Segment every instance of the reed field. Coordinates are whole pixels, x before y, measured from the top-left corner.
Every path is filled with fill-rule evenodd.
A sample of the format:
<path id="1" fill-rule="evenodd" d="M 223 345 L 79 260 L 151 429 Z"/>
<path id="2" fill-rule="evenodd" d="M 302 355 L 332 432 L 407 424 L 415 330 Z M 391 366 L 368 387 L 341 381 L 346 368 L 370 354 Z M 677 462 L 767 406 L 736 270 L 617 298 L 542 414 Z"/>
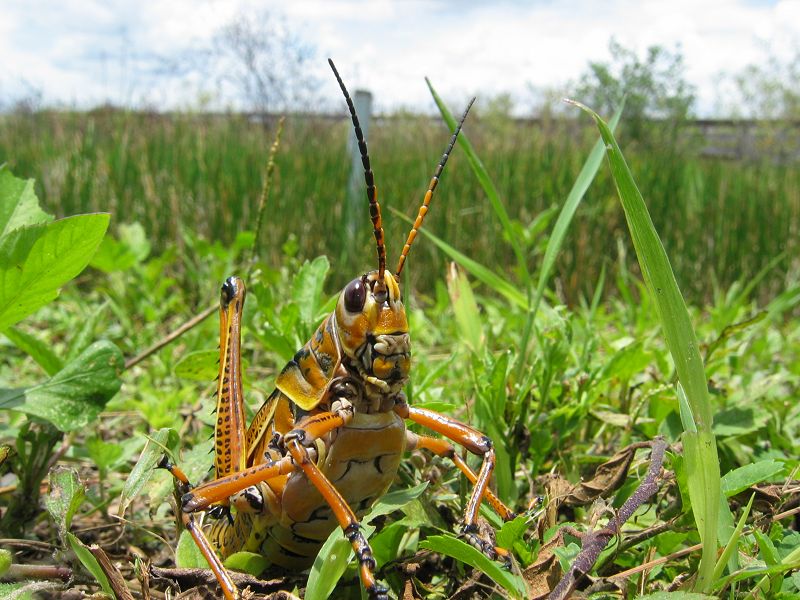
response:
<path id="1" fill-rule="evenodd" d="M 113 225 L 139 222 L 157 251 L 180 242 L 186 228 L 226 245 L 240 232 L 254 229 L 255 212 L 275 123 L 262 124 L 237 115 L 149 114 L 102 110 L 90 113 L 45 112 L 0 116 L 0 157 L 15 173 L 34 178 L 44 207 L 60 216 L 89 211 L 110 211 Z M 640 151 L 634 143 L 627 155 L 685 295 L 700 304 L 735 282 L 750 280 L 775 259 L 756 291 L 761 300 L 771 297 L 785 286 L 788 271 L 797 271 L 800 239 L 800 171 L 794 163 L 777 163 L 766 147 L 762 159 L 742 161 L 704 158 L 688 132 L 675 143 L 654 128 L 653 141 Z M 361 269 L 371 252 L 368 228 L 356 226 L 354 240 L 345 234 L 347 184 L 351 162 L 347 149 L 348 121 L 296 116 L 287 121 L 277 163 L 259 255 L 269 264 L 280 265 L 283 244 L 293 238 L 301 257 L 329 256 L 336 264 L 333 285 L 344 284 L 349 272 Z M 588 123 L 556 120 L 533 124 L 475 111 L 465 127 L 489 173 L 531 259 L 539 255 L 549 222 L 565 199 L 597 134 Z M 391 211 L 413 216 L 448 137 L 448 131 L 438 120 L 399 113 L 373 121 L 369 141 L 389 245 L 397 251 L 408 225 Z M 631 254 L 610 176 L 602 169 L 587 193 L 557 262 L 557 282 L 564 299 L 571 304 L 591 295 L 603 268 L 614 274 L 623 252 Z M 450 244 L 496 264 L 514 264 L 486 198 L 457 150 L 446 172 L 426 227 Z M 415 288 L 427 288 L 444 273 L 444 257 L 429 243 L 414 252 L 410 274 Z M 367 210 L 352 217 L 359 225 Z M 625 145 L 624 126 L 618 136 Z"/>
<path id="2" fill-rule="evenodd" d="M 652 136 L 627 141 L 624 122 L 616 127 L 574 102 L 575 119 L 532 123 L 478 111 L 469 116 L 400 278 L 414 360 L 403 392 L 380 400 L 440 412 L 434 423 L 458 419 L 482 432 L 461 437 L 472 453 L 405 452 L 390 489 L 365 511 L 360 528 L 373 550 L 376 578 L 391 600 L 498 599 L 786 600 L 800 596 L 800 317 L 800 168 L 769 154 L 738 161 L 704 157 L 693 133 L 652 124 Z M 167 455 L 194 485 L 209 481 L 214 460 L 215 400 L 229 382 L 216 305 L 224 278 L 239 273 L 248 288 L 241 324 L 243 397 L 248 422 L 274 390 L 276 376 L 314 339 L 347 282 L 376 267 L 375 241 L 361 184 L 352 215 L 348 208 L 350 122 L 338 118 L 293 116 L 286 119 L 271 178 L 265 174 L 278 123 L 236 115 L 156 114 L 102 110 L 89 113 L 41 112 L 0 115 L 0 272 L 0 597 L 207 598 L 222 597 L 181 516 L 186 496 L 160 462 Z M 392 269 L 455 122 L 432 88 L 442 119 L 395 113 L 373 121 L 369 145 L 386 231 L 387 269 Z M 336 528 L 307 572 L 277 570 L 262 546 L 226 557 L 240 587 L 269 600 L 353 600 L 367 597 L 350 543 Z M 490 487 L 514 515 L 483 495 L 475 537 L 461 529 L 473 488 L 458 464 L 481 474 L 493 463 Z M 225 498 L 203 517 L 206 524 L 249 509 Z M 279 417 L 301 430 L 320 405 Z M 348 378 L 375 381 L 339 357 Z M 258 209 L 266 179 L 270 189 L 263 214 Z M 430 434 L 419 420 L 409 430 Z"/>

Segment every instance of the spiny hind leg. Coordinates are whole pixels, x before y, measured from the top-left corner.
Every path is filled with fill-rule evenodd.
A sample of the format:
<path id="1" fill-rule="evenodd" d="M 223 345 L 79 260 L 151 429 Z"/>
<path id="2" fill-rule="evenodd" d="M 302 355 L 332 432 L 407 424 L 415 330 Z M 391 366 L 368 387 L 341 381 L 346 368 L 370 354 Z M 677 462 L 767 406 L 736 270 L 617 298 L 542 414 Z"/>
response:
<path id="1" fill-rule="evenodd" d="M 438 456 L 450 459 L 474 486 L 477 482 L 478 476 L 455 451 L 455 447 L 448 441 L 407 431 L 407 450 L 427 450 Z M 499 559 L 506 563 L 510 562 L 510 555 L 508 551 L 494 544 L 493 532 L 465 532 L 465 536 L 470 544 L 487 554 L 490 558 Z M 507 521 L 514 518 L 515 514 L 487 487 L 483 497 L 500 517 Z"/>
<path id="2" fill-rule="evenodd" d="M 473 490 L 465 510 L 463 521 L 463 533 L 468 542 L 492 558 L 500 558 L 506 561 L 510 558 L 507 552 L 496 547 L 492 541 L 486 540 L 479 530 L 478 513 L 481 501 L 485 498 L 504 520 L 513 519 L 516 515 L 498 499 L 487 487 L 495 464 L 495 454 L 491 439 L 474 428 L 448 416 L 429 410 L 410 406 L 404 402 L 398 402 L 394 410 L 399 415 L 437 432 L 464 447 L 472 453 L 483 458 L 482 467 L 477 475 L 457 455 L 451 445 L 446 442 L 425 436 L 416 436 L 417 447 L 425 447 L 433 452 L 453 459 L 455 463 L 473 483 Z"/>

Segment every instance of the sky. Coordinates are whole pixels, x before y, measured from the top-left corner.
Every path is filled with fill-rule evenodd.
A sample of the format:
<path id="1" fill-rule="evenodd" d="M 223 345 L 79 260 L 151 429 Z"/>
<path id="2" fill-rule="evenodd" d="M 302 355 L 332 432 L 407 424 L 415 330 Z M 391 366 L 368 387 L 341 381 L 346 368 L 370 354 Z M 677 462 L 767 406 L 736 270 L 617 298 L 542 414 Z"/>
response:
<path id="1" fill-rule="evenodd" d="M 164 73 L 165 60 L 192 55 L 194 49 L 208 46 L 218 29 L 238 15 L 282 14 L 289 28 L 316 50 L 311 74 L 319 79 L 321 97 L 338 99 L 338 91 L 324 59 L 333 57 L 349 89 L 371 89 L 378 110 L 408 109 L 426 112 L 435 111 L 423 79 L 427 74 L 444 98 L 462 104 L 473 94 L 485 98 L 508 92 L 520 113 L 532 110 L 534 90 L 558 88 L 578 79 L 590 61 L 608 60 L 610 37 L 642 54 L 651 44 L 680 49 L 686 62 L 686 78 L 697 87 L 697 114 L 711 117 L 720 103 L 720 73 L 736 74 L 748 64 L 763 62 L 769 54 L 788 60 L 800 50 L 800 0 L 656 0 L 552 1 L 342 0 L 136 0 L 0 0 L 0 106 L 40 93 L 42 103 L 86 107 L 107 102 L 164 109 L 196 107 L 204 89 L 203 73 L 193 80 L 179 80 Z"/>

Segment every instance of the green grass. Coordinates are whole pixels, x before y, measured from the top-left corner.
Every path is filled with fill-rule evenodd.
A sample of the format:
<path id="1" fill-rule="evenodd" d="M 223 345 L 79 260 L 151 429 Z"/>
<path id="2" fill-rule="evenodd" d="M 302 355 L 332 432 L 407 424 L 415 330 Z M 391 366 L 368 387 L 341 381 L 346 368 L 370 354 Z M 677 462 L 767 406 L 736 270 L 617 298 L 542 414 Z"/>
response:
<path id="1" fill-rule="evenodd" d="M 628 446 L 663 436 L 671 444 L 659 490 L 612 541 L 592 572 L 620 586 L 595 597 L 618 598 L 662 591 L 685 575 L 701 572 L 684 586 L 741 600 L 756 586 L 765 597 L 799 593 L 800 538 L 784 508 L 796 501 L 789 482 L 800 465 L 800 411 L 794 401 L 800 391 L 800 286 L 783 283 L 769 253 L 752 259 L 754 272 L 723 280 L 724 268 L 693 286 L 682 279 L 692 249 L 717 244 L 718 222 L 745 241 L 796 226 L 789 222 L 738 224 L 704 206 L 710 219 L 681 213 L 688 204 L 680 184 L 652 177 L 658 161 L 645 150 L 619 148 L 604 130 L 609 155 L 574 215 L 537 312 L 531 307 L 545 254 L 559 213 L 548 206 L 563 203 L 596 142 L 597 130 L 546 138 L 486 121 L 466 132 L 503 209 L 490 206 L 459 147 L 442 183 L 426 228 L 438 242 L 420 236 L 410 259 L 406 300 L 414 349 L 412 377 L 406 391 L 410 402 L 461 418 L 492 437 L 497 455 L 494 487 L 521 517 L 504 525 L 488 510 L 481 511 L 530 582 L 559 535 L 550 569 L 569 566 L 580 545 L 569 531 L 599 531 L 635 490 L 647 471 L 647 452 L 638 451 L 615 485 L 602 485 L 602 498 L 563 504 L 565 487 L 582 492 L 599 465 Z M 109 340 L 129 359 L 213 303 L 224 276 L 245 270 L 270 134 L 231 118 L 193 126 L 190 118 L 148 122 L 140 115 L 99 115 L 119 136 L 114 144 L 77 119 L 67 135 L 67 116 L 57 115 L 61 131 L 28 141 L 43 151 L 59 136 L 89 150 L 84 164 L 73 154 L 60 173 L 46 157 L 44 193 L 53 185 L 80 190 L 89 206 L 127 164 L 142 163 L 142 172 L 117 189 L 115 221 L 139 221 L 154 231 L 122 227 L 118 241 L 106 239 L 92 264 L 63 294 L 1 337 L 0 388 L 38 387 L 62 365 L 78 365 L 93 340 Z M 218 323 L 212 317 L 121 375 L 122 388 L 88 424 L 60 429 L 19 410 L 0 410 L 0 442 L 17 448 L 0 468 L 17 489 L 0 494 L 0 511 L 16 501 L 32 513 L 15 534 L 48 544 L 46 553 L 27 545 L 13 557 L 20 567 L 56 560 L 78 574 L 68 586 L 95 593 L 107 584 L 87 546 L 97 543 L 113 556 L 129 586 L 135 587 L 134 557 L 142 554 L 162 565 L 195 565 L 192 544 L 179 543 L 169 475 L 151 468 L 166 449 L 196 482 L 208 477 L 213 422 L 211 390 Z M 263 236 L 272 243 L 261 251 L 250 277 L 243 326 L 244 386 L 250 415 L 273 388 L 275 375 L 331 309 L 331 294 L 372 263 L 368 222 L 359 234 L 364 253 L 344 257 L 349 240 L 322 232 L 341 228 L 342 203 L 334 198 L 347 179 L 343 123 L 287 123 Z M 453 536 L 470 490 L 449 462 L 415 453 L 404 461 L 392 490 L 373 510 L 376 519 L 367 525 L 382 580 L 401 598 L 408 581 L 425 600 L 450 597 L 476 570 L 483 574 L 470 592 L 479 598 L 525 596 L 520 571 L 505 571 Z M 423 128 L 417 119 L 400 119 L 377 128 L 371 145 L 384 206 L 395 206 L 388 189 L 404 189 L 397 208 L 410 215 L 420 196 L 410 178 L 426 181 L 448 134 Z M 312 597 L 360 598 L 356 569 L 335 532 L 310 575 L 289 576 L 282 589 L 309 586 Z M 764 164 L 725 168 L 726 183 L 785 171 L 784 198 L 765 210 L 797 211 L 788 168 Z M 43 511 L 31 498 L 56 457 Z M 170 212 L 152 204 L 173 189 L 187 203 Z M 677 168 L 706 169 L 700 160 L 677 157 L 657 172 Z M 447 254 L 465 267 L 445 274 L 434 266 Z M 196 232 L 188 225 L 191 210 L 214 217 Z M 408 225 L 387 211 L 391 241 Z M 86 384 L 69 391 L 97 403 L 100 397 Z M 48 115 L 13 121 L 20 132 Z M 79 211 L 67 192 L 58 213 Z M 613 577 L 647 564 L 647 576 Z M 576 255 L 582 256 L 580 274 L 565 270 Z M 216 193 L 227 199 L 230 212 L 211 202 Z M 529 171 L 508 169 L 524 156 Z M 508 190 L 528 178 L 525 194 Z M 759 269 L 767 277 L 754 295 Z M 339 154 L 324 146 L 339 138 Z M 683 552 L 703 541 L 706 551 Z M 759 500 L 747 504 L 758 485 Z M 796 241 L 785 239 L 776 254 Z M 590 240 L 573 236 L 591 230 Z"/>
<path id="2" fill-rule="evenodd" d="M 229 244 L 240 230 L 254 229 L 255 213 L 274 125 L 264 127 L 234 115 L 210 118 L 188 114 L 167 116 L 114 112 L 83 114 L 48 112 L 0 117 L 0 156 L 19 176 L 34 177 L 44 206 L 58 215 L 106 209 L 114 214 L 114 224 L 139 221 L 158 250 L 180 239 L 183 224 L 190 223 L 203 236 Z M 738 281 L 751 279 L 772 257 L 800 254 L 800 172 L 790 164 L 774 164 L 768 159 L 746 163 L 700 158 L 688 143 L 629 151 L 631 165 L 641 188 L 647 189 L 650 212 L 672 262 L 678 282 L 688 298 L 702 303 Z M 479 113 L 470 115 L 465 128 L 494 183 L 520 243 L 516 251 L 503 240 L 509 237 L 493 217 L 493 208 L 471 174 L 463 152 L 455 149 L 425 227 L 453 245 L 499 264 L 518 265 L 520 251 L 526 259 L 541 260 L 543 234 L 530 226 L 537 214 L 563 203 L 596 137 L 589 124 L 555 121 L 539 127 Z M 361 271 L 373 261 L 369 227 L 358 228 L 355 240 L 342 235 L 349 160 L 346 149 L 347 121 L 290 118 L 279 154 L 261 255 L 269 264 L 278 265 L 287 239 L 297 241 L 301 257 L 329 256 L 336 266 L 333 283 L 343 285 L 354 271 Z M 414 215 L 449 134 L 444 125 L 402 113 L 373 123 L 369 143 L 382 206 Z M 615 279 L 619 253 L 618 241 L 631 252 L 609 173 L 602 169 L 581 207 L 554 268 L 558 287 L 571 305 L 590 295 L 604 267 Z M 428 290 L 443 272 L 443 256 L 429 243 L 411 253 L 413 286 Z M 756 291 L 764 301 L 783 288 L 790 260 L 784 257 Z M 391 263 L 397 255 L 408 225 L 388 212 L 385 222 Z M 624 126 L 618 135 L 625 144 Z M 366 200 L 362 218 L 367 222 Z"/>

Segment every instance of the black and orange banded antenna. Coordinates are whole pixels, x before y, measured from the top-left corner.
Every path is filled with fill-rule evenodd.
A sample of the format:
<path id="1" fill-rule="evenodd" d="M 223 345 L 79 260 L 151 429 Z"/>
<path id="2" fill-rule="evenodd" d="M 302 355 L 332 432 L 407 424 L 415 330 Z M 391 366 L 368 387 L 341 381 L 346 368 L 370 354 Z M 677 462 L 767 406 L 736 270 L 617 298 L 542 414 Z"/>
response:
<path id="1" fill-rule="evenodd" d="M 371 169 L 366 142 L 351 98 L 332 60 L 329 57 L 328 62 L 344 95 L 352 120 L 364 170 L 365 180 L 367 187 L 367 195 L 374 236 L 376 241 L 378 260 L 379 281 L 383 281 L 386 263 L 386 253 L 380 206 L 377 200 L 377 189 L 374 183 L 374 175 Z"/>
<path id="2" fill-rule="evenodd" d="M 407 256 L 426 215 L 432 198 L 442 173 L 469 111 L 475 100 L 474 96 L 470 101 L 457 125 L 455 130 L 443 155 L 431 179 L 421 207 L 404 246 L 399 259 L 397 268 L 395 272 L 395 277 L 399 277 L 405 263 Z"/>

